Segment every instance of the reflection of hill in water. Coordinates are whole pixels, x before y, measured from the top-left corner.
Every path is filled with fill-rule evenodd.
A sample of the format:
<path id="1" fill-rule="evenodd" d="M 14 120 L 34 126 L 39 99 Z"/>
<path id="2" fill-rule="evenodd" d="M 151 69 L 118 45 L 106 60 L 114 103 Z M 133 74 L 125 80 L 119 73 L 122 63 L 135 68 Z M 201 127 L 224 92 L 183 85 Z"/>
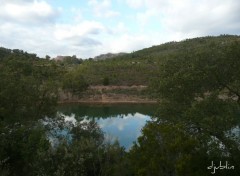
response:
<path id="1" fill-rule="evenodd" d="M 96 118 L 100 118 L 119 117 L 120 114 L 121 115 L 135 114 L 137 112 L 146 115 L 151 116 L 155 115 L 155 114 L 157 110 L 157 106 L 152 104 L 147 105 L 145 104 L 134 104 L 114 105 L 88 105 L 77 104 L 73 105 L 63 105 L 58 107 L 58 110 L 64 114 L 70 116 L 71 114 L 75 114 L 75 118 L 78 119 L 82 119 L 83 117 Z"/>

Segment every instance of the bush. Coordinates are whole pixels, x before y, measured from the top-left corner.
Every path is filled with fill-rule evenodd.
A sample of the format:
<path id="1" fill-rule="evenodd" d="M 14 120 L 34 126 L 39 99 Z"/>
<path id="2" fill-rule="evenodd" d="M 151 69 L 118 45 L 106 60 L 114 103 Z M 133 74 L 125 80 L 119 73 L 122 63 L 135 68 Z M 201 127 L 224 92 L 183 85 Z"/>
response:
<path id="1" fill-rule="evenodd" d="M 109 85 L 109 78 L 108 77 L 104 77 L 103 82 L 104 87 L 105 86 Z"/>

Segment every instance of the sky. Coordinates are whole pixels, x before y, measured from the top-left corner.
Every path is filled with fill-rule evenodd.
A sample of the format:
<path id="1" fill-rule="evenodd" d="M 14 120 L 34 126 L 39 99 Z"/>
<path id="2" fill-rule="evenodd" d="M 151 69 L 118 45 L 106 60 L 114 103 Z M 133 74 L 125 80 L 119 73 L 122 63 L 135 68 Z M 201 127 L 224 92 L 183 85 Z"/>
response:
<path id="1" fill-rule="evenodd" d="M 222 34 L 240 35 L 240 0 L 0 0 L 0 47 L 15 49 L 21 49 L 30 53 L 35 53 L 42 58 L 49 54 L 52 58 L 59 55 L 68 56 L 76 55 L 79 58 L 87 58 L 106 53 L 131 52 L 156 45 L 171 41 L 178 41 L 190 38 L 206 36 L 216 36 Z"/>

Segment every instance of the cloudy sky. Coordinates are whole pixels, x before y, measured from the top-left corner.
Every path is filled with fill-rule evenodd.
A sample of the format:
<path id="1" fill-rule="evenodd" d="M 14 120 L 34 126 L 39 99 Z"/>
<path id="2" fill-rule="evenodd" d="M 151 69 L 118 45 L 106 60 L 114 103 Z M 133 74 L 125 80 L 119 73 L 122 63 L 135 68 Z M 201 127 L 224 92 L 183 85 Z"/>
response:
<path id="1" fill-rule="evenodd" d="M 76 55 L 82 58 L 93 57 L 100 54 L 110 52 L 130 52 L 155 45 L 170 41 L 178 41 L 183 39 L 209 35 L 231 34 L 240 35 L 240 0 L 0 0 L 0 46 L 13 49 L 14 48 L 22 49 L 28 52 L 35 53 L 42 57 L 49 54 L 52 58 L 58 55 Z"/>

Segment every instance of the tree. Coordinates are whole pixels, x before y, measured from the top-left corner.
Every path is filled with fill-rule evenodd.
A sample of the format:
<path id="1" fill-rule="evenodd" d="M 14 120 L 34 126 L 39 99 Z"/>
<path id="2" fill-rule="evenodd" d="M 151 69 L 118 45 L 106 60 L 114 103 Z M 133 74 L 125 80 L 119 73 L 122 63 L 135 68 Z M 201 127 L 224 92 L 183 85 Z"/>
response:
<path id="1" fill-rule="evenodd" d="M 42 60 L 34 58 L 30 58 L 23 56 L 17 56 L 13 55 L 1 62 L 1 66 L 2 66 L 0 74 L 1 85 L 0 88 L 0 117 L 3 119 L 11 119 L 15 121 L 18 119 L 39 118 L 55 113 L 55 107 L 57 100 L 58 93 L 57 90 L 59 77 L 60 73 L 53 63 L 45 63 L 45 60 Z"/>
<path id="2" fill-rule="evenodd" d="M 33 127 L 19 123 L 16 123 L 5 126 L 0 125 L 0 158 L 1 162 L 0 167 L 0 175 L 5 175 L 3 174 L 15 176 L 34 175 L 35 166 L 35 162 L 39 159 L 39 155 L 46 152 L 50 149 L 50 144 L 48 140 L 45 135 L 45 130 L 40 126 L 36 125 Z"/>
<path id="3" fill-rule="evenodd" d="M 86 81 L 82 75 L 81 71 L 77 70 L 73 70 L 71 71 L 70 71 L 64 75 L 63 82 L 63 90 L 68 91 L 74 94 L 78 95 L 83 91 L 87 89 L 88 85 Z"/>
<path id="4" fill-rule="evenodd" d="M 240 99 L 240 76 L 239 68 L 240 66 L 240 42 L 236 40 L 230 43 L 224 45 L 217 43 L 210 43 L 208 47 L 190 53 L 182 52 L 167 58 L 160 64 L 158 79 L 155 80 L 153 87 L 157 94 L 160 102 L 158 113 L 158 118 L 147 124 L 143 131 L 143 135 L 139 139 L 130 153 L 134 167 L 135 172 L 140 175 L 210 175 L 211 171 L 207 170 L 207 166 L 211 165 L 211 161 L 218 163 L 221 161 L 228 161 L 235 166 L 235 170 L 219 170 L 217 175 L 239 175 L 240 171 L 237 166 L 240 161 L 240 144 L 239 135 L 234 131 L 239 130 Z"/>
<path id="5" fill-rule="evenodd" d="M 48 55 L 46 55 L 45 58 L 46 60 L 50 60 L 51 57 Z"/>
<path id="6" fill-rule="evenodd" d="M 105 86 L 109 85 L 109 78 L 108 77 L 104 77 L 103 80 L 103 85 Z"/>
<path id="7" fill-rule="evenodd" d="M 17 175 L 21 176 L 23 175 L 27 176 L 44 175 L 59 175 L 64 176 L 81 175 L 85 176 L 98 175 L 128 175 L 127 164 L 125 160 L 126 153 L 123 148 L 119 146 L 117 142 L 113 144 L 105 143 L 104 138 L 104 134 L 95 121 L 86 122 L 66 123 L 63 117 L 60 116 L 54 119 L 47 119 L 44 126 L 42 122 L 35 123 L 35 127 L 18 123 L 2 128 L 0 127 L 0 159 L 1 163 L 0 168 L 0 175 Z M 66 136 L 61 135 L 62 130 L 70 134 Z M 55 142 L 50 143 L 49 139 L 54 139 Z"/>

